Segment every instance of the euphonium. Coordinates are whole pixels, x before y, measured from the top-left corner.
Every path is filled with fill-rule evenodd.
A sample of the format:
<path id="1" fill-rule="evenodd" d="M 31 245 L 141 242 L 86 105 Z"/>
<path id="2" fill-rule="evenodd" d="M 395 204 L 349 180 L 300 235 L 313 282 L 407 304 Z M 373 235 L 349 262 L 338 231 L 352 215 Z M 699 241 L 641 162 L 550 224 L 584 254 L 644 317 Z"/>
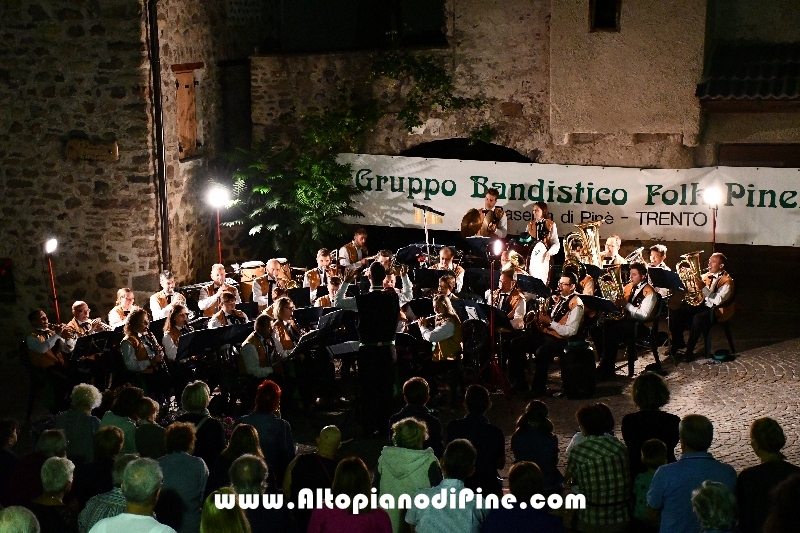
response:
<path id="1" fill-rule="evenodd" d="M 534 307 L 534 308 L 526 313 L 523 320 L 526 328 L 532 325 L 538 327 L 537 319 L 541 313 L 549 314 L 551 305 L 553 301 L 552 298 L 543 298 L 541 297 L 536 299 L 530 300 Z"/>
<path id="2" fill-rule="evenodd" d="M 577 238 L 582 249 L 580 255 L 580 261 L 584 263 L 601 266 L 601 253 L 599 227 L 603 222 L 602 220 L 597 220 L 575 225 L 579 232 L 568 235 L 564 240 L 564 246 L 567 251 L 574 249 L 572 243 Z"/>
<path id="3" fill-rule="evenodd" d="M 688 305 L 697 306 L 703 303 L 704 297 L 702 291 L 704 284 L 698 285 L 698 279 L 701 273 L 700 262 L 699 258 L 703 251 L 698 251 L 681 255 L 681 261 L 676 264 L 676 271 L 680 278 L 686 289 L 684 300 Z"/>
<path id="4" fill-rule="evenodd" d="M 614 302 L 624 297 L 624 286 L 621 279 L 621 265 L 613 265 L 605 268 L 605 272 L 598 278 L 599 287 L 604 298 Z M 607 320 L 621 320 L 625 315 L 624 311 L 605 315 Z"/>
<path id="5" fill-rule="evenodd" d="M 297 281 L 293 280 L 291 276 L 291 268 L 288 262 L 281 265 L 281 273 L 282 275 L 278 277 L 276 281 L 278 286 L 282 289 L 288 290 L 300 287 Z"/>
<path id="6" fill-rule="evenodd" d="M 625 259 L 628 264 L 641 263 L 647 265 L 647 260 L 646 262 L 642 254 L 644 247 L 639 247 L 627 256 Z"/>

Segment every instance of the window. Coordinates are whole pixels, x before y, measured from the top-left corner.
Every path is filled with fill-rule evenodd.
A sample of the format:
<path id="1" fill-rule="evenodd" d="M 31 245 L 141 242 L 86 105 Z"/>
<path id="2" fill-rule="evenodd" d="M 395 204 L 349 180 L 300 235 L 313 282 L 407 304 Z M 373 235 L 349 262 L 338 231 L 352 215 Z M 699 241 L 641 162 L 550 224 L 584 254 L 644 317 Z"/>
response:
<path id="1" fill-rule="evenodd" d="M 198 155 L 198 148 L 202 146 L 200 139 L 200 132 L 198 126 L 196 98 L 197 94 L 196 88 L 198 84 L 195 75 L 195 71 L 204 67 L 204 63 L 193 63 L 189 64 L 172 65 L 171 70 L 175 73 L 176 81 L 177 122 L 179 159 L 186 159 Z"/>
<path id="2" fill-rule="evenodd" d="M 590 28 L 590 32 L 600 31 L 613 32 L 620 32 L 620 24 L 621 0 L 590 0 L 590 12 L 589 16 Z"/>

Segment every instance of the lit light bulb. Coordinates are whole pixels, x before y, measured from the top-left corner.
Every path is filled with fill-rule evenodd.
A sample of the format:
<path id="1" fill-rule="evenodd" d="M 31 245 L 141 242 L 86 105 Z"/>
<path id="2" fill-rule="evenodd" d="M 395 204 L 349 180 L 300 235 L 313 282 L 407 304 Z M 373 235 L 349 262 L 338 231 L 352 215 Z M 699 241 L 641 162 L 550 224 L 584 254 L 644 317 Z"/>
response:
<path id="1" fill-rule="evenodd" d="M 711 206 L 716 206 L 720 203 L 722 198 L 722 194 L 720 190 L 716 187 L 711 187 L 704 190 L 703 195 L 705 203 Z"/>
<path id="2" fill-rule="evenodd" d="M 498 239 L 494 241 L 493 246 L 493 255 L 498 256 L 502 253 L 503 241 Z"/>
<path id="3" fill-rule="evenodd" d="M 230 199 L 229 192 L 225 189 L 218 186 L 214 186 L 209 192 L 207 198 L 208 203 L 213 207 L 217 209 L 222 208 L 226 206 L 230 203 Z"/>
<path id="4" fill-rule="evenodd" d="M 57 239 L 54 238 L 48 239 L 45 244 L 45 253 L 47 254 L 51 254 L 57 249 L 58 243 Z"/>

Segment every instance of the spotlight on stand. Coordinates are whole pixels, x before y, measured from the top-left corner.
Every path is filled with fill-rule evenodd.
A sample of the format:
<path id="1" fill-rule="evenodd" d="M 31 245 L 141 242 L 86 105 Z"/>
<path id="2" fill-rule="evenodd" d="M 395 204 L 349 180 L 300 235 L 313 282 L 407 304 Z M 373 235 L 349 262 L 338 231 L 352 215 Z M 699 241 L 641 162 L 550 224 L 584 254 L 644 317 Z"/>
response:
<path id="1" fill-rule="evenodd" d="M 216 210 L 217 216 L 217 233 L 218 255 L 218 263 L 222 264 L 222 252 L 221 233 L 220 210 L 230 204 L 230 196 L 228 190 L 219 186 L 214 186 L 209 191 L 207 197 L 207 202 Z"/>
<path id="2" fill-rule="evenodd" d="M 720 189 L 715 186 L 711 186 L 703 191 L 703 201 L 709 206 L 712 211 L 712 253 L 716 253 L 716 223 L 718 207 L 719 204 L 722 200 L 722 193 Z"/>
<path id="3" fill-rule="evenodd" d="M 56 321 L 56 323 L 60 323 L 60 315 L 57 298 L 57 294 L 53 268 L 52 261 L 52 255 L 56 250 L 58 246 L 58 242 L 56 238 L 50 238 L 45 243 L 44 249 L 50 276 L 50 282 L 54 306 Z"/>
<path id="4" fill-rule="evenodd" d="M 495 257 L 497 257 L 501 255 L 503 250 L 503 246 L 504 242 L 502 240 L 498 239 L 493 242 L 492 247 L 492 252 Z"/>

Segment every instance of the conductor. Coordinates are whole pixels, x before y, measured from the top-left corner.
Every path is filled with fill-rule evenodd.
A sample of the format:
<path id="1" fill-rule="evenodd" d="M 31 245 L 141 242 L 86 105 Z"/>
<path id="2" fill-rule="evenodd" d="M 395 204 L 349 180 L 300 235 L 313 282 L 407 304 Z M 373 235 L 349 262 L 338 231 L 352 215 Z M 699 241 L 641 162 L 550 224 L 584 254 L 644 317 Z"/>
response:
<path id="1" fill-rule="evenodd" d="M 378 262 L 373 262 L 370 267 L 371 288 L 369 292 L 352 298 L 345 297 L 348 285 L 355 279 L 356 271 L 348 271 L 343 284 L 335 297 L 335 307 L 358 310 L 359 318 L 357 329 L 359 336 L 358 367 L 358 387 L 362 412 L 362 426 L 366 435 L 385 431 L 386 421 L 392 413 L 392 405 L 394 381 L 393 364 L 396 360 L 395 342 L 396 330 L 400 311 L 399 296 L 394 289 L 384 290 L 383 281 L 386 276 L 386 269 Z"/>

